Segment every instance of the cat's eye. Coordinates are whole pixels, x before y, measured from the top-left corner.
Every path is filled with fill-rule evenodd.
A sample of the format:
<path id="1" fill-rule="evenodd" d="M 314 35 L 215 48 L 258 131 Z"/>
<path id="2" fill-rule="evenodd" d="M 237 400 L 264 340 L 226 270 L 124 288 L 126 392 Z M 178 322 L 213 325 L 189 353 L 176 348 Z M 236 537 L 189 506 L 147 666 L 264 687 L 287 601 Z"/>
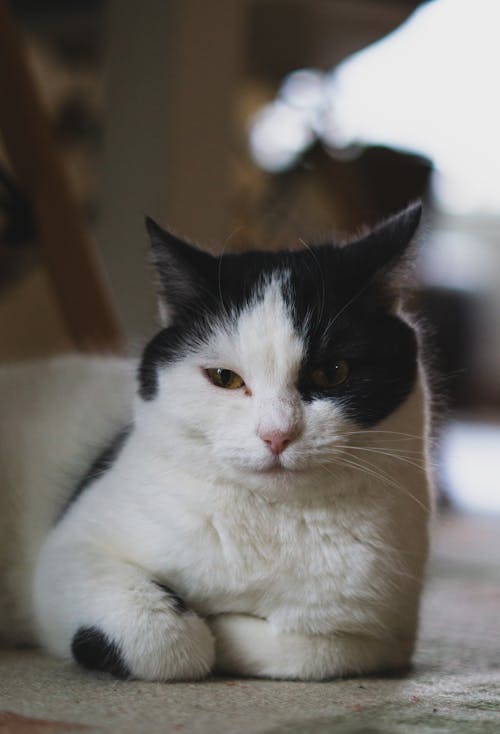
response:
<path id="1" fill-rule="evenodd" d="M 244 380 L 236 373 L 230 370 L 222 368 L 207 368 L 206 373 L 211 382 L 215 385 L 219 387 L 232 390 L 240 388 L 245 385 Z"/>
<path id="2" fill-rule="evenodd" d="M 311 380 L 314 386 L 321 389 L 328 389 L 336 387 L 344 383 L 347 379 L 349 375 L 349 364 L 344 360 L 339 360 L 330 365 L 315 369 L 311 374 Z"/>

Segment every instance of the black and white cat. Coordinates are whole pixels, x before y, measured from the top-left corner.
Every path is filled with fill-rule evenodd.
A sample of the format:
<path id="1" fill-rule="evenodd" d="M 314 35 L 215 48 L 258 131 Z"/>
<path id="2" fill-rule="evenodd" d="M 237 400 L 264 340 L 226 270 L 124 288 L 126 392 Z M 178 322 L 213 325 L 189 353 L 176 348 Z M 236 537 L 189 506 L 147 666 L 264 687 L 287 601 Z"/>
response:
<path id="1" fill-rule="evenodd" d="M 346 246 L 327 245 L 275 253 L 253 252 L 215 257 L 186 244 L 149 221 L 165 326 L 146 347 L 138 370 L 126 360 L 76 357 L 1 369 L 0 490 L 0 639 L 7 643 L 38 642 L 51 653 L 118 676 L 152 680 L 198 679 L 216 670 L 232 674 L 297 679 L 321 679 L 403 666 L 409 661 L 415 642 L 421 584 L 427 553 L 427 531 L 430 501 L 426 474 L 427 392 L 414 328 L 401 310 L 397 272 L 421 218 L 416 204 Z"/>

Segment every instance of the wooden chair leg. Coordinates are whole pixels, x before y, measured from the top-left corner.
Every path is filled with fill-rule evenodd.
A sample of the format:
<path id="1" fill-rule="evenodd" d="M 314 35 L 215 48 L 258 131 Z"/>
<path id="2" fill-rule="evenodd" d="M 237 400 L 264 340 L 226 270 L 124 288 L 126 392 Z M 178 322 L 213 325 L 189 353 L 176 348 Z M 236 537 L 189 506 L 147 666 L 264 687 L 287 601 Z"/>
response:
<path id="1" fill-rule="evenodd" d="M 98 260 L 94 244 L 86 228 L 51 135 L 49 120 L 30 71 L 22 39 L 5 0 L 0 0 L 0 130 L 9 160 L 18 181 L 33 205 L 38 237 L 51 282 L 67 328 L 76 348 L 81 351 L 121 353 L 124 349 L 124 340 Z"/>

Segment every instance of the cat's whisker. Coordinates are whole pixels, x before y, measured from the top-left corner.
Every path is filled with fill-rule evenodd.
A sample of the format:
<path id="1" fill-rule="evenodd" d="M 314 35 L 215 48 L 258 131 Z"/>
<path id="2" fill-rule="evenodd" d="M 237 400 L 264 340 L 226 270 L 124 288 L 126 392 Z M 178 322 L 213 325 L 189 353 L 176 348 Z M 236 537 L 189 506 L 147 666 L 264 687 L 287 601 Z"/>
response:
<path id="1" fill-rule="evenodd" d="M 428 463 L 423 457 L 422 452 L 415 451 L 409 453 L 403 450 L 386 450 L 385 448 L 373 447 L 361 447 L 352 445 L 336 444 L 329 444 L 325 442 L 320 445 L 310 449 L 295 449 L 294 454 L 300 458 L 305 457 L 313 458 L 324 456 L 329 456 L 337 450 L 358 451 L 373 453 L 391 459 L 409 464 L 420 470 L 424 471 Z M 417 457 L 422 457 L 422 461 L 417 461 Z"/>
<path id="2" fill-rule="evenodd" d="M 336 459 L 340 462 L 349 463 L 354 468 L 361 468 L 374 477 L 395 488 L 399 488 L 399 486 L 387 472 L 383 471 L 380 467 L 376 467 L 368 462 L 350 454 L 344 453 Z"/>
<path id="3" fill-rule="evenodd" d="M 327 436 L 316 442 L 315 446 L 310 450 L 314 451 L 315 449 L 326 450 L 330 451 L 339 448 L 354 448 L 360 450 L 384 452 L 393 453 L 391 454 L 412 457 L 424 456 L 423 450 L 421 449 L 397 448 L 390 445 L 375 445 L 361 446 L 354 444 L 348 444 L 338 443 L 339 436 L 333 433 L 331 437 Z M 343 436 L 340 438 L 348 438 L 348 436 Z"/>
<path id="4" fill-rule="evenodd" d="M 391 486 L 399 492 L 402 493 L 414 502 L 424 513 L 428 513 L 428 507 L 417 497 L 410 491 L 407 488 L 403 483 L 396 482 L 388 475 L 384 472 L 380 472 L 382 476 L 386 475 L 388 477 L 386 481 L 387 486 Z M 375 466 L 371 462 L 367 462 L 365 458 L 363 461 L 369 467 Z M 351 457 L 356 460 L 359 461 L 359 457 Z"/>
<path id="5" fill-rule="evenodd" d="M 390 476 L 378 469 L 374 469 L 371 463 L 364 460 L 362 461 L 357 457 L 350 455 L 347 456 L 343 455 L 336 458 L 335 463 L 356 469 L 378 480 L 382 483 L 404 494 L 418 505 L 422 511 L 427 512 L 428 508 L 416 497 L 402 485 L 394 481 Z"/>
<path id="6" fill-rule="evenodd" d="M 390 430 L 386 430 L 371 428 L 369 429 L 343 432 L 343 435 L 347 436 L 356 435 L 375 435 L 379 436 L 382 434 L 400 437 L 400 440 L 407 440 L 415 439 L 421 441 L 423 437 L 420 435 L 397 431 Z"/>
<path id="7" fill-rule="evenodd" d="M 363 295 L 363 294 L 372 284 L 372 282 L 375 277 L 374 274 L 363 286 L 338 310 L 329 324 L 329 328 L 331 328 L 345 311 L 359 298 Z"/>
<path id="8" fill-rule="evenodd" d="M 429 468 L 437 468 L 439 465 L 437 461 L 433 461 L 432 458 L 426 456 L 424 450 L 412 450 L 389 448 L 381 446 L 374 446 L 364 447 L 352 445 L 344 445 L 336 444 L 335 448 L 342 449 L 368 452 L 408 464 L 424 472 Z"/>
<path id="9" fill-rule="evenodd" d="M 335 462 L 331 462 L 343 466 L 355 469 L 363 473 L 376 479 L 382 483 L 404 493 L 404 494 L 417 503 L 423 511 L 427 511 L 427 508 L 415 497 L 398 484 L 385 474 L 377 471 L 361 464 L 353 456 L 353 461 L 342 457 Z M 321 468 L 327 473 L 334 478 L 336 478 L 334 474 L 327 468 L 326 464 L 330 462 L 325 462 L 321 464 Z"/>
<path id="10" fill-rule="evenodd" d="M 317 322 L 320 324 L 324 314 L 326 303 L 326 288 L 324 276 L 324 269 L 322 268 L 317 256 L 313 249 L 310 247 L 304 239 L 300 238 L 299 241 L 307 251 L 312 257 L 314 261 L 317 266 L 320 277 L 321 283 L 321 296 L 319 312 L 317 318 Z"/>
<path id="11" fill-rule="evenodd" d="M 397 453 L 374 447 L 361 447 L 349 445 L 337 445 L 336 449 L 343 449 L 351 451 L 359 451 L 372 453 L 405 463 L 425 472 L 426 467 L 426 463 L 423 459 L 420 463 L 414 460 L 415 457 L 410 457 L 403 455 L 399 452 Z"/>
<path id="12" fill-rule="evenodd" d="M 351 461 L 343 457 L 339 463 L 358 470 L 378 480 L 384 485 L 402 493 L 418 505 L 423 512 L 427 512 L 427 509 L 420 500 L 402 486 L 384 476 L 383 474 L 361 464 L 357 460 Z"/>

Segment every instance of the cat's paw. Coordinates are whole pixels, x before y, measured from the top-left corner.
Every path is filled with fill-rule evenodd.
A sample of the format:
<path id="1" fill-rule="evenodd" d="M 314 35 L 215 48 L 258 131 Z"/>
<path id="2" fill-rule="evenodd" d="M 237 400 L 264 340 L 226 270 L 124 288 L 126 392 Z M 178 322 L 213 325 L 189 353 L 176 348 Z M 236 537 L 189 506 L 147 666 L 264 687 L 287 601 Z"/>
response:
<path id="1" fill-rule="evenodd" d="M 267 675 L 263 672 L 262 659 L 264 650 L 264 656 L 270 653 L 272 645 L 270 640 L 267 636 L 270 630 L 268 621 L 248 615 L 227 613 L 207 618 L 207 622 L 215 638 L 216 657 L 215 669 L 218 673 L 234 675 L 254 676 Z"/>
<path id="2" fill-rule="evenodd" d="M 211 672 L 215 657 L 213 636 L 205 622 L 186 606 L 182 599 L 167 587 L 156 585 L 154 605 L 150 597 L 144 606 L 118 610 L 109 618 L 103 618 L 97 624 L 82 625 L 73 636 L 71 646 L 72 655 L 77 662 L 87 668 L 108 672 L 119 678 L 131 678 L 150 681 L 193 680 L 203 678 Z"/>
<path id="3" fill-rule="evenodd" d="M 399 668 L 407 664 L 412 648 L 412 640 L 396 639 L 381 640 L 367 636 L 358 636 L 346 634 L 317 635 L 280 631 L 265 619 L 239 614 L 222 614 L 206 619 L 216 639 L 216 656 L 215 671 L 226 674 L 283 679 L 320 680 L 349 675 L 356 675 L 378 671 Z"/>

